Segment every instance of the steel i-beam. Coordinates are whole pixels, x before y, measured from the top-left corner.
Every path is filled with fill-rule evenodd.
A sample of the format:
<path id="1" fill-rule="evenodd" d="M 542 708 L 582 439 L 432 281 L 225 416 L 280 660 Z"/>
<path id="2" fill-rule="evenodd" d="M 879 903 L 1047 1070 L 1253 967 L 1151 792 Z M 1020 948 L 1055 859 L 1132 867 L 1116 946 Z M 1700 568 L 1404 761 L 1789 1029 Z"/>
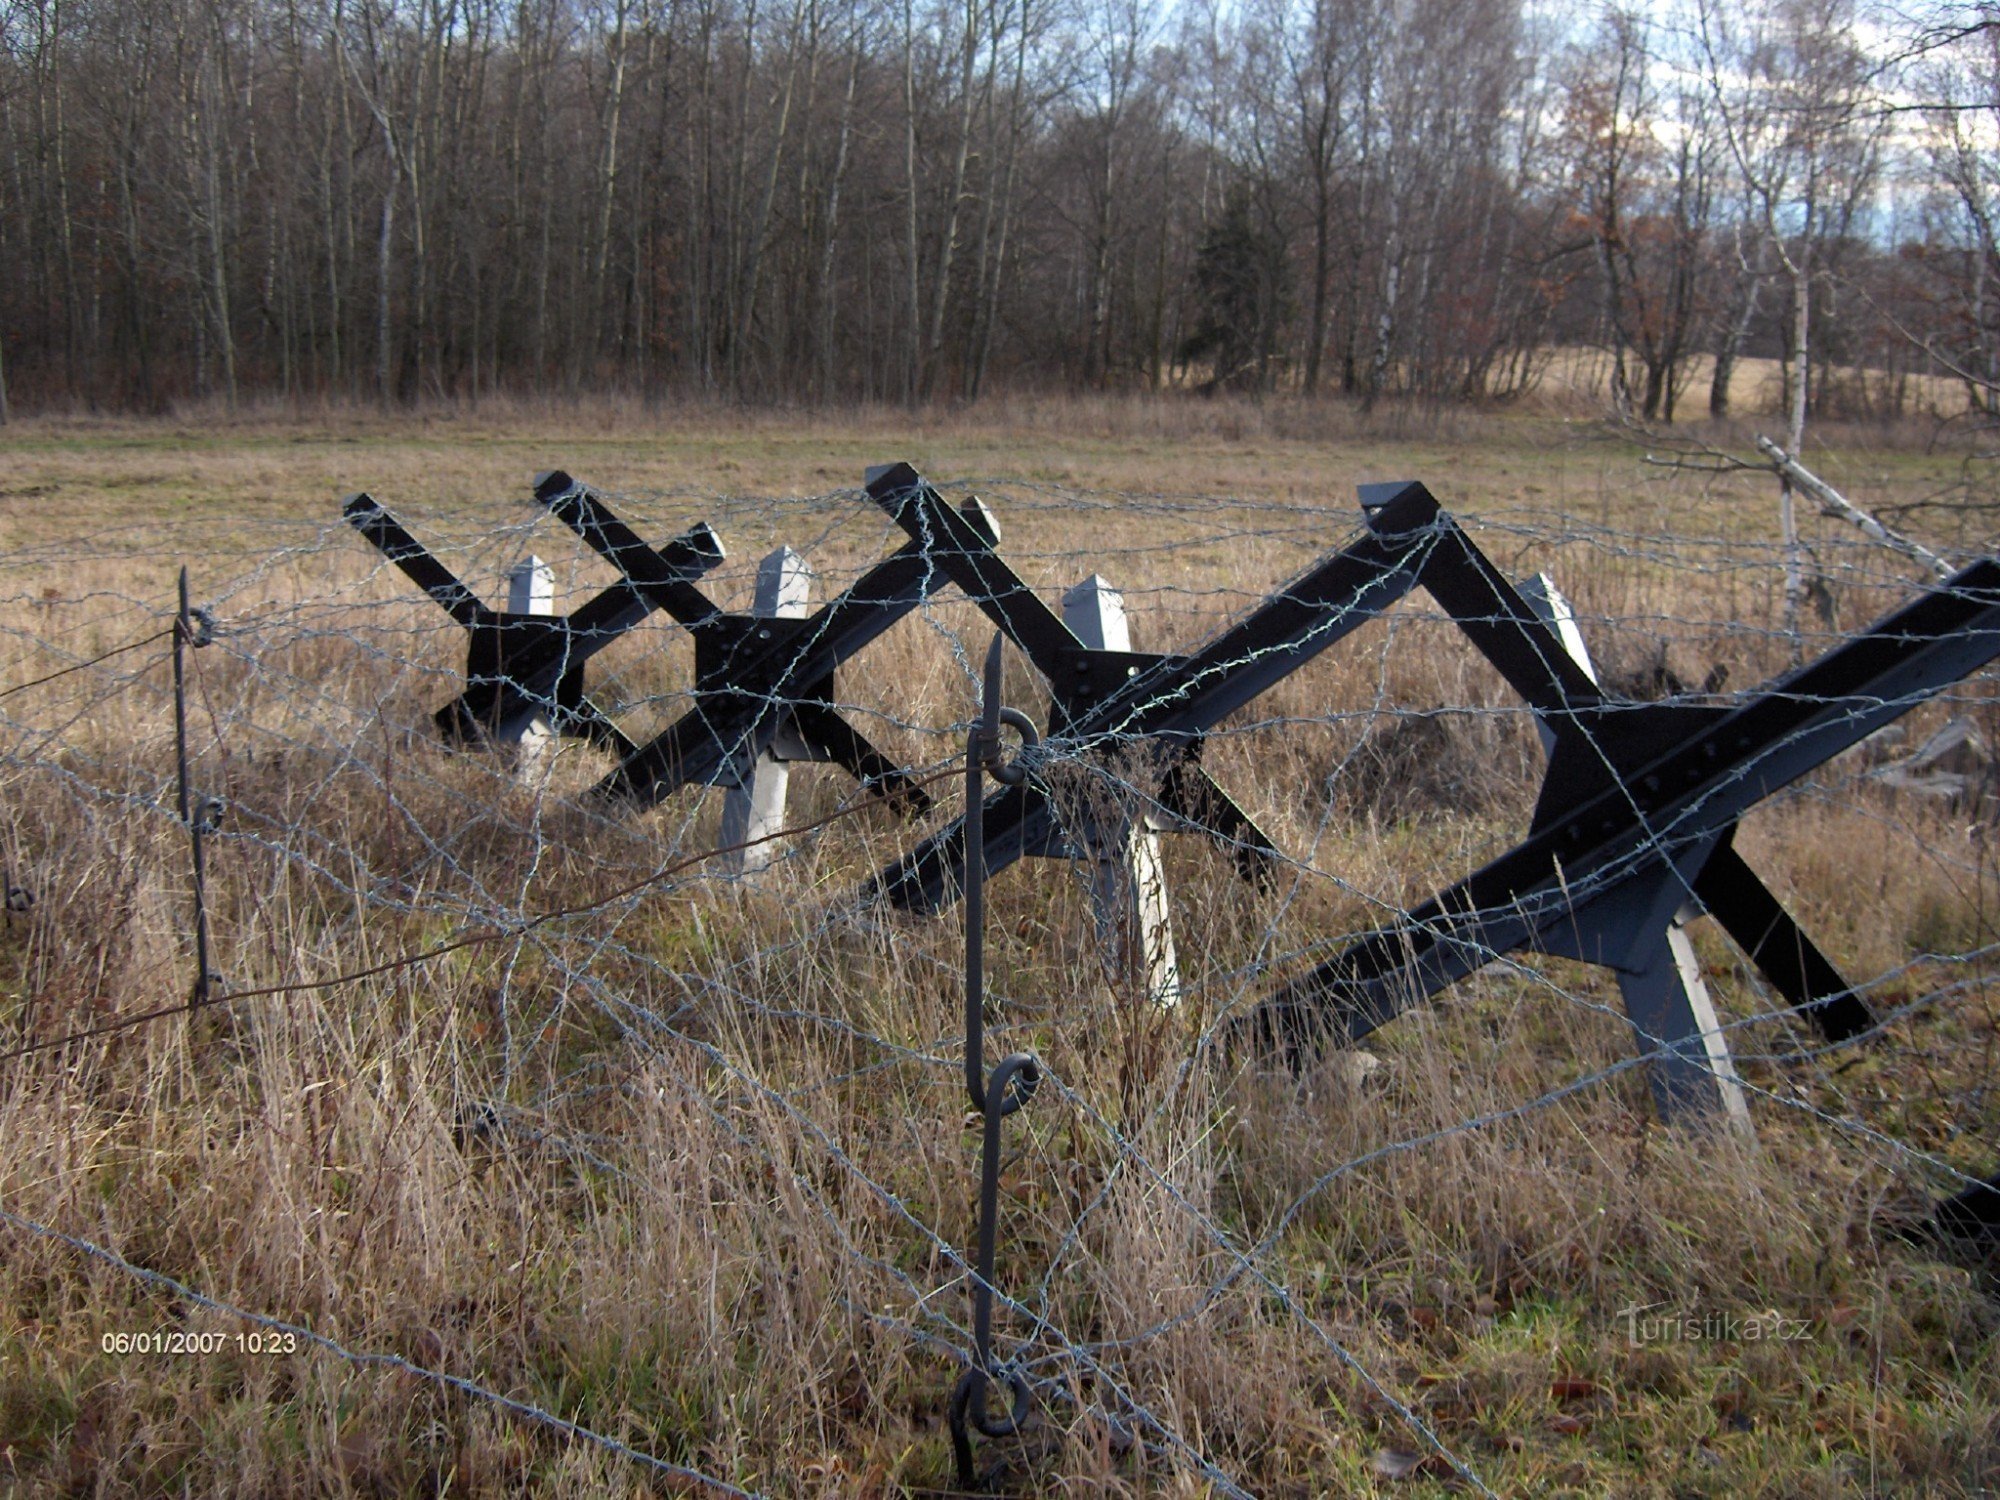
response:
<path id="1" fill-rule="evenodd" d="M 647 617 L 656 601 L 628 578 L 605 589 L 566 617 L 491 610 L 370 495 L 358 492 L 344 500 L 343 517 L 469 633 L 465 690 L 434 716 L 441 733 L 456 743 L 480 743 L 502 735 L 505 727 L 535 716 L 544 717 L 556 733 L 595 740 L 621 755 L 631 753 L 632 743 L 584 693 L 583 668 L 588 659 Z M 685 586 L 724 560 L 723 546 L 706 524 L 699 524 L 656 552 L 646 549 L 653 573 Z"/>

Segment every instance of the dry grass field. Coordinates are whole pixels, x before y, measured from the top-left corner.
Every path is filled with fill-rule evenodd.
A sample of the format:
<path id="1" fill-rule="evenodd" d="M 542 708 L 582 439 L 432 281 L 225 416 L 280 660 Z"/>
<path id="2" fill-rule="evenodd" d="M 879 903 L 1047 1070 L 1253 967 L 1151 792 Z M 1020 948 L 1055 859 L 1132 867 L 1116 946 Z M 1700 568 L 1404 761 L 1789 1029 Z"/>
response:
<path id="1" fill-rule="evenodd" d="M 996 510 L 1005 554 L 1046 600 L 1094 571 L 1124 590 L 1139 649 L 1190 647 L 1356 533 L 1356 482 L 1419 477 L 1509 572 L 1556 577 L 1609 677 L 1655 691 L 1665 674 L 1747 690 L 1786 666 L 1772 479 L 1664 468 L 1581 413 L 1354 414 L 1294 405 L 1045 401 L 952 414 L 593 410 L 197 415 L 159 424 L 55 418 L 6 428 L 0 515 L 0 865 L 34 903 L 0 925 L 0 1486 L 23 1495 L 951 1494 L 945 1403 L 965 1357 L 978 1138 L 959 1083 L 959 916 L 909 917 L 854 899 L 866 876 L 957 811 L 956 767 L 990 625 L 949 589 L 866 651 L 839 680 L 854 721 L 900 763 L 937 778 L 938 810 L 912 829 L 827 768 L 796 768 L 784 856 L 751 880 L 711 859 L 721 793 L 686 791 L 643 813 L 583 796 L 611 762 L 571 741 L 536 775 L 440 742 L 429 721 L 464 669 L 463 635 L 338 518 L 343 493 L 370 491 L 490 601 L 523 553 L 549 559 L 566 609 L 614 577 L 528 499 L 533 472 L 558 466 L 599 487 L 651 542 L 707 519 L 730 549 L 704 589 L 747 609 L 756 559 L 783 541 L 808 555 L 823 599 L 902 540 L 857 488 L 865 465 L 901 459 Z M 1336 1054 L 1297 1076 L 1223 1043 L 1230 1023 L 1338 938 L 1384 925 L 1522 835 L 1542 766 L 1533 721 L 1421 593 L 1234 716 L 1204 758 L 1286 855 L 1275 881 L 1246 885 L 1214 848 L 1169 836 L 1165 854 L 1187 997 L 1168 1013 L 1099 961 L 1085 885 L 1061 862 L 1022 861 L 991 889 L 989 1053 L 1031 1047 L 1049 1078 L 1004 1133 L 997 1342 L 1037 1382 L 1038 1420 L 1025 1442 L 981 1445 L 1005 1493 L 1134 1495 L 1990 1493 L 2000 1482 L 2000 1303 L 1986 1273 L 1907 1233 L 1928 1202 L 2000 1167 L 1992 802 L 1894 793 L 1848 755 L 1752 814 L 1738 844 L 1888 1022 L 1860 1044 L 1822 1049 L 1708 920 L 1691 929 L 1751 1093 L 1755 1136 L 1657 1125 L 1610 975 L 1552 958 L 1493 966 L 1369 1039 L 1375 1070 Z M 1851 495 L 1960 556 L 1994 545 L 1992 517 L 1952 506 L 1967 454 L 1918 430 L 1834 429 L 1810 457 Z M 188 658 L 192 781 L 228 806 L 207 855 L 220 1004 L 138 1023 L 187 999 L 194 973 L 165 631 L 182 563 L 218 637 Z M 591 663 L 591 691 L 641 740 L 685 710 L 693 665 L 685 633 L 654 619 Z M 1911 596 L 1914 570 L 1816 516 L 1808 653 Z M 1957 714 L 2000 746 L 2000 703 L 1983 677 L 1910 716 L 1909 747 Z M 1015 654 L 1009 697 L 1041 718 L 1047 694 Z M 1746 429 L 1701 435 L 1747 454 Z"/>

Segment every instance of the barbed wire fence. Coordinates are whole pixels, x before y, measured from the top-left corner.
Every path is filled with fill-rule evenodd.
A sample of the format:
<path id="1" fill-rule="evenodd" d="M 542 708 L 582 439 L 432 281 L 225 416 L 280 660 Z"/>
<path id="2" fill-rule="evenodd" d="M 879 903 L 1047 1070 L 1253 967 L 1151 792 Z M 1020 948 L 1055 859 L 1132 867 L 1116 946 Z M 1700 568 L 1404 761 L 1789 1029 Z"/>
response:
<path id="1" fill-rule="evenodd" d="M 1482 1494 L 1504 1485 L 1509 1453 L 1443 1421 L 1398 1343 L 1429 1271 L 1477 1266 L 1504 1296 L 1535 1222 L 1580 1202 L 1642 1215 L 1652 1172 L 1684 1190 L 1739 1171 L 1749 1219 L 1809 1217 L 1771 1199 L 1832 1172 L 1906 1208 L 1982 1183 L 1993 1122 L 1991 780 L 1982 750 L 2000 728 L 1985 656 L 1946 685 L 1828 700 L 1874 736 L 1772 788 L 1741 826 L 1830 937 L 1867 1024 L 1830 1038 L 1770 979 L 1698 930 L 1724 1045 L 1757 1135 L 1698 1119 L 1661 1136 L 1644 1079 L 1686 1061 L 1686 1037 L 1647 1033 L 1598 969 L 1465 927 L 1444 1001 L 1397 969 L 1399 1016 L 1358 1051 L 1333 1029 L 1288 1052 L 1260 1024 L 1282 987 L 1391 931 L 1406 948 L 1456 919 L 1424 903 L 1519 842 L 1535 818 L 1549 706 L 1523 702 L 1449 612 L 1418 591 L 1324 614 L 1250 700 L 1177 739 L 1245 820 L 1149 854 L 1173 930 L 1173 1003 L 1164 1003 L 1143 934 L 1109 932 L 1088 826 L 1170 833 L 1197 823 L 1158 759 L 1086 734 L 1080 700 L 1010 645 L 1003 694 L 1043 728 L 1027 763 L 1058 824 L 1038 858 L 992 869 L 986 1034 L 1039 1060 L 1040 1091 L 999 1162 L 998 1378 L 1024 1394 L 1022 1434 L 988 1423 L 977 1477 L 945 1463 L 945 1397 L 974 1354 L 976 1140 L 964 1127 L 960 916 L 889 899 L 913 848 L 948 835 L 993 622 L 921 529 L 904 536 L 861 491 L 785 499 L 601 492 L 649 545 L 708 522 L 729 548 L 699 582 L 721 611 L 755 625 L 758 558 L 789 544 L 828 601 L 914 547 L 915 601 L 827 672 L 833 712 L 932 805 L 920 812 L 833 768 L 794 779 L 780 819 L 736 838 L 714 789 L 621 797 L 602 734 L 530 746 L 442 735 L 435 716 L 468 692 L 468 635 L 342 520 L 153 523 L 0 556 L 7 977 L 0 1019 L 0 1106 L 15 1161 L 0 1178 L 0 1220 L 164 1299 L 521 1419 L 666 1481 L 733 1494 L 845 1491 L 890 1427 L 937 1438 L 929 1482 L 986 1485 L 1048 1469 L 1266 1493 L 1281 1429 L 1367 1430 L 1350 1461 L 1398 1448 Z M 1671 700 L 1718 721 L 1782 676 L 1796 644 L 1777 628 L 1780 557 L 1746 527 L 1646 531 L 1607 504 L 1599 516 L 1483 513 L 1468 528 L 1501 575 L 1555 577 L 1619 705 Z M 1072 490 L 1002 477 L 946 485 L 947 500 L 986 499 L 1025 591 L 1049 599 L 1096 574 L 1123 593 L 1134 680 L 1297 590 L 1317 560 L 1373 543 L 1352 507 Z M 590 646 L 590 704 L 637 748 L 718 700 L 690 628 L 661 606 Z M 557 613 L 622 583 L 535 504 L 498 500 L 408 520 L 430 554 L 488 599 L 530 551 L 552 560 Z M 1900 557 L 1833 533 L 1815 539 L 1819 610 L 1810 661 L 1934 586 Z M 1568 913 L 1671 855 L 1686 833 L 1633 794 L 1638 841 L 1560 889 Z M 1680 1247 L 1642 1253 L 1619 1290 L 1668 1297 Z M 195 1207 L 203 1158 L 241 1173 L 216 1218 Z M 176 775 L 174 647 L 183 657 L 186 778 Z M 1577 1219 L 1543 1239 L 1591 1246 L 1600 1231 Z M 794 706 L 759 678 L 745 713 Z M 184 558 L 200 623 L 174 594 Z"/>

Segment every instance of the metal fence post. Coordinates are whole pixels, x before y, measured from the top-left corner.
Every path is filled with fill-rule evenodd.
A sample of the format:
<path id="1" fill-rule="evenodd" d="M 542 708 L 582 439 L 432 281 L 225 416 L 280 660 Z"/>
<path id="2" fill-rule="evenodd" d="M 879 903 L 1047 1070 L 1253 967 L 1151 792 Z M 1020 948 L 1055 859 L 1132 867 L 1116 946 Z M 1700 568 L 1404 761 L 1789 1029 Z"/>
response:
<path id="1" fill-rule="evenodd" d="M 219 990 L 221 979 L 212 969 L 209 919 L 207 911 L 205 837 L 217 827 L 223 809 L 220 798 L 199 798 L 191 783 L 187 717 L 186 650 L 208 645 L 213 637 L 212 623 L 206 612 L 190 607 L 188 571 L 184 565 L 178 575 L 178 606 L 172 633 L 172 659 L 177 775 L 177 812 L 189 835 L 191 847 L 191 884 L 197 971 L 190 998 L 191 1006 L 206 1005 Z"/>

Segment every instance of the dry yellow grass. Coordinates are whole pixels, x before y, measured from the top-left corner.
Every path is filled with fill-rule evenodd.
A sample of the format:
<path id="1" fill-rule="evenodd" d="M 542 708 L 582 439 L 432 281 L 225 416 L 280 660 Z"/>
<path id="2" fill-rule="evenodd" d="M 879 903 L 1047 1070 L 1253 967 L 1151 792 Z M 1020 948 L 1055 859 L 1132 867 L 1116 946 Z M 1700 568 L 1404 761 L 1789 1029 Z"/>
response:
<path id="1" fill-rule="evenodd" d="M 1878 370 L 1841 370 L 1830 405 L 1852 410 L 1905 410 L 1917 419 L 1961 416 L 1968 410 L 1964 383 L 1931 373 L 1892 374 Z M 1552 351 L 1529 401 L 1602 411 L 1610 402 L 1613 367 L 1610 350 L 1573 346 Z M 1785 371 L 1776 358 L 1741 358 L 1734 367 L 1729 394 L 1731 409 L 1741 417 L 1754 418 L 1761 413 L 1771 426 L 1783 427 Z M 1694 354 L 1680 366 L 1677 406 L 1683 419 L 1706 417 L 1716 361 L 1709 354 Z M 1628 362 L 1628 378 L 1643 382 L 1644 368 L 1635 360 Z"/>
<path id="2" fill-rule="evenodd" d="M 933 1493 L 952 1484 L 942 1416 L 964 1335 L 976 1152 L 957 1075 L 958 923 L 855 908 L 857 883 L 917 835 L 876 808 L 828 823 L 750 885 L 698 862 L 631 895 L 613 894 L 710 846 L 719 797 L 684 793 L 646 815 L 611 815 L 577 798 L 607 762 L 569 745 L 541 788 L 438 742 L 427 723 L 463 662 L 457 632 L 336 520 L 340 493 L 369 488 L 484 591 L 530 546 L 554 559 L 566 601 L 610 579 L 526 502 L 527 476 L 555 464 L 604 487 L 650 539 L 706 517 L 732 546 L 714 592 L 740 608 L 756 556 L 781 540 L 805 547 L 830 592 L 897 540 L 851 487 L 865 464 L 899 457 L 995 503 L 1008 555 L 1047 597 L 1095 568 L 1126 590 L 1141 648 L 1191 645 L 1347 536 L 1355 480 L 1421 476 L 1512 571 L 1547 567 L 1575 600 L 1606 669 L 1753 683 L 1781 667 L 1769 498 L 1754 481 L 1660 472 L 1589 424 L 1495 415 L 1359 420 L 1336 409 L 1107 401 L 932 417 L 493 412 L 411 421 L 333 413 L 9 428 L 0 859 L 38 903 L 0 926 L 0 1051 L 177 1003 L 190 980 L 185 839 L 172 817 L 172 717 L 160 644 L 28 690 L 28 679 L 158 629 L 180 559 L 225 628 L 193 661 L 196 781 L 231 804 L 209 873 L 220 965 L 233 992 L 348 974 L 537 912 L 568 914 L 407 968 L 243 1001 L 0 1064 L 0 1469 L 19 1493 L 701 1493 L 633 1452 L 762 1493 L 833 1496 Z M 1099 962 L 1081 885 L 1059 864 L 1020 864 L 996 879 L 990 945 L 997 1047 L 1032 1045 L 1053 1080 L 1006 1129 L 999 1338 L 1044 1380 L 1041 1426 L 1006 1483 L 1029 1493 L 1312 1495 L 1441 1489 L 1413 1414 L 1495 1492 L 1791 1495 L 1903 1488 L 1973 1494 L 2000 1476 L 2000 1364 L 1987 1285 L 1892 1232 L 1897 1218 L 1960 1171 L 1993 1171 L 1992 849 L 1983 815 L 1890 798 L 1843 762 L 1746 824 L 1743 847 L 1838 961 L 1908 1013 L 1863 1049 L 1815 1057 L 1782 1019 L 1741 1031 L 1758 1142 L 1656 1127 L 1608 975 L 1556 962 L 1483 974 L 1376 1036 L 1383 1069 L 1358 1087 L 1336 1060 L 1293 1080 L 1225 1052 L 1217 1034 L 1311 943 L 1377 925 L 1500 850 L 1522 827 L 1540 765 L 1531 723 L 1421 597 L 1289 679 L 1213 740 L 1206 761 L 1296 862 L 1263 890 L 1187 839 L 1167 847 L 1188 1002 L 1165 1017 Z M 841 683 L 864 728 L 904 763 L 948 772 L 989 628 L 952 593 L 878 642 Z M 655 624 L 592 664 L 592 686 L 641 734 L 682 709 L 691 666 L 683 636 Z M 1953 482 L 1957 461 L 1848 433 L 1822 464 L 1859 498 L 1908 502 Z M 1852 629 L 1907 594 L 1909 574 L 1821 525 L 1813 530 L 1835 625 Z M 1630 1340 L 1621 1309 L 1807 1321 L 1801 1340 Z M 252 1354 L 253 1324 L 20 1226 L 48 1225 L 225 1303 L 338 1344 Z M 1721 1005 L 1746 1022 L 1770 1003 L 1733 948 L 1696 928 Z M 204 1355 L 106 1353 L 107 1335 L 218 1334 Z M 846 807 L 849 785 L 810 769 L 793 777 L 800 821 Z M 456 1377 L 625 1446 L 569 1434 L 436 1377 Z M 1955 703 L 2000 744 L 2000 718 L 1977 683 Z M 1009 691 L 1040 715 L 1039 687 L 1015 661 Z"/>

